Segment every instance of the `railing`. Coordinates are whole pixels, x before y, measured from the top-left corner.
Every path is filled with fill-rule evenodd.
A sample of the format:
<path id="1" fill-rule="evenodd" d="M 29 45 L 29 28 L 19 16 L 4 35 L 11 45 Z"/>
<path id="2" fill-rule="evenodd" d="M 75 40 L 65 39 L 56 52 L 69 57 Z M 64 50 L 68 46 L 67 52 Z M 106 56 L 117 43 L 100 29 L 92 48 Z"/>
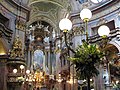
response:
<path id="1" fill-rule="evenodd" d="M 110 31 L 110 33 L 108 37 L 111 39 L 114 39 L 112 38 L 117 37 L 117 35 L 120 35 L 120 29 L 118 28 L 115 29 Z M 101 40 L 103 38 L 101 37 L 97 34 L 89 37 L 89 42 L 91 43 L 95 43 Z"/>

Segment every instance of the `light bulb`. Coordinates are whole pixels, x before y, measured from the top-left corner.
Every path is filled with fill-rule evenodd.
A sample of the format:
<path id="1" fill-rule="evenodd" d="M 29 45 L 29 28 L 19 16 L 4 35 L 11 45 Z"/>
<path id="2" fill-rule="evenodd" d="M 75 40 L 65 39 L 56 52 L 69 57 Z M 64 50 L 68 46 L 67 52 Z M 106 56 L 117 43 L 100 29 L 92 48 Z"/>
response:
<path id="1" fill-rule="evenodd" d="M 110 32 L 110 30 L 108 26 L 104 25 L 103 25 L 99 27 L 98 30 L 98 34 L 101 36 L 108 36 Z"/>
<path id="2" fill-rule="evenodd" d="M 80 12 L 80 15 L 81 19 L 85 21 L 90 21 L 88 20 L 92 17 L 92 13 L 89 9 L 85 8 Z"/>
<path id="3" fill-rule="evenodd" d="M 69 19 L 66 18 L 62 19 L 59 23 L 59 28 L 62 30 L 71 30 L 72 28 L 72 23 Z"/>
<path id="4" fill-rule="evenodd" d="M 24 69 L 24 65 L 20 65 L 20 69 Z"/>
<path id="5" fill-rule="evenodd" d="M 17 73 L 17 69 L 13 69 L 13 73 Z"/>
<path id="6" fill-rule="evenodd" d="M 29 74 L 30 72 L 30 70 L 26 70 L 26 73 Z"/>

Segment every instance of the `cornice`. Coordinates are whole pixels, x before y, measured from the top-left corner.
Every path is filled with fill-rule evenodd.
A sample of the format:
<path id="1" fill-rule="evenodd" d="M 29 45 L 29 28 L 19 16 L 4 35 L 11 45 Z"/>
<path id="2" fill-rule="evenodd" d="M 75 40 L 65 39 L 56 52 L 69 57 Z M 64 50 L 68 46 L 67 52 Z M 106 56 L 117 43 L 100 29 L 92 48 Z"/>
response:
<path id="1" fill-rule="evenodd" d="M 93 11 L 93 15 L 94 14 L 91 20 L 91 21 L 97 19 L 99 19 L 100 18 L 108 15 L 115 12 L 116 11 L 120 9 L 120 1 L 118 0 L 116 0 L 116 4 L 115 1 L 113 4 L 112 2 L 108 5 L 107 6 L 102 8 L 97 11 Z M 119 1 L 119 2 L 118 3 L 118 1 Z"/>
<path id="2" fill-rule="evenodd" d="M 101 5 L 98 7 L 93 9 L 93 7 L 91 11 L 92 11 L 93 15 L 92 19 L 90 20 L 93 20 L 101 17 L 111 13 L 119 9 L 120 3 L 120 1 L 118 0 L 113 1 L 115 0 L 110 0 L 112 1 L 108 1 L 102 5 Z M 71 17 L 70 18 L 71 20 L 80 18 L 79 12 L 77 13 L 71 13 Z"/>
<path id="3" fill-rule="evenodd" d="M 62 0 L 64 1 L 58 0 L 30 0 L 29 2 L 29 6 L 30 6 L 35 3 L 41 2 L 52 3 L 59 6 L 63 8 L 67 8 L 69 3 L 68 0 Z"/>
<path id="4" fill-rule="evenodd" d="M 10 13 L 16 16 L 19 14 L 17 13 L 21 11 L 19 10 L 17 10 L 17 6 L 11 5 L 12 4 L 5 2 L 4 0 L 0 2 L 0 6 L 2 10 L 3 9 L 2 11 L 4 12 L 2 13 L 8 13 L 9 14 Z M 25 12 L 25 10 L 23 11 L 22 9 L 20 17 L 24 20 L 28 20 L 27 15 L 29 15 L 29 12 L 31 12 L 26 10 Z"/>
<path id="5" fill-rule="evenodd" d="M 20 6 L 20 3 L 14 0 L 4 0 L 8 3 L 11 4 L 11 3 L 15 5 L 16 7 L 20 7 L 26 11 L 30 11 L 30 8 L 22 4 Z"/>

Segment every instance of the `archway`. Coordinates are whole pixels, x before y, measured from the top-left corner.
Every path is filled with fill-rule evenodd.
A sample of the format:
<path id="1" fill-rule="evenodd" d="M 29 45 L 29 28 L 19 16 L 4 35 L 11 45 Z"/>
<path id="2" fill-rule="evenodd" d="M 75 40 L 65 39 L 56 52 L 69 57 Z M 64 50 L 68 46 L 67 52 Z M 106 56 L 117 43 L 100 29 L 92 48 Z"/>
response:
<path id="1" fill-rule="evenodd" d="M 4 45 L 1 39 L 0 40 L 0 55 L 5 55 L 7 53 Z"/>
<path id="2" fill-rule="evenodd" d="M 117 45 L 115 44 L 108 44 L 105 50 L 106 52 L 106 60 L 104 66 L 104 68 L 106 68 L 108 72 L 108 75 L 111 77 L 108 78 L 110 83 L 112 83 L 114 88 L 114 85 L 117 86 L 118 83 L 116 82 L 119 81 L 120 71 L 120 62 L 119 58 L 120 58 L 118 54 L 119 52 L 120 47 L 114 45 Z M 107 81 L 107 76 L 104 77 L 105 82 L 104 83 L 108 84 L 106 83 Z"/>

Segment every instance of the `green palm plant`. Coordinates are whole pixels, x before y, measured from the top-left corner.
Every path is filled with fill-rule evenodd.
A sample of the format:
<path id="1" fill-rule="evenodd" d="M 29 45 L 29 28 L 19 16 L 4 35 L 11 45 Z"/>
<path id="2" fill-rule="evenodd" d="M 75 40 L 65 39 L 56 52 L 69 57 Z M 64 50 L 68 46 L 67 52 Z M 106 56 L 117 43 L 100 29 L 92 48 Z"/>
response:
<path id="1" fill-rule="evenodd" d="M 83 44 L 79 46 L 78 47 L 75 52 L 75 53 L 74 57 L 70 57 L 69 60 L 72 61 L 73 64 L 75 64 L 75 68 L 78 75 L 82 78 L 87 79 L 88 86 L 88 90 L 90 90 L 90 78 L 91 78 L 99 74 L 99 72 L 96 67 L 96 65 L 100 63 L 100 60 L 103 56 L 103 52 L 100 51 L 97 45 L 93 44 L 89 44 L 85 41 L 83 41 Z"/>

